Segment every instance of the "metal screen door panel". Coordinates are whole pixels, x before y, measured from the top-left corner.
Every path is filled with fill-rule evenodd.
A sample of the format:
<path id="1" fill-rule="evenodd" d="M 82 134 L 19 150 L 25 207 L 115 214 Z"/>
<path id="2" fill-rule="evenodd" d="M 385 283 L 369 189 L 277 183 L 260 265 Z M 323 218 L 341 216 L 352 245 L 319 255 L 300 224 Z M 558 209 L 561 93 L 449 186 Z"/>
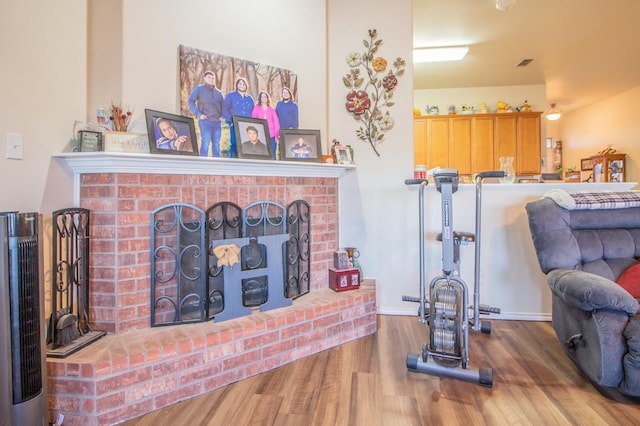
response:
<path id="1" fill-rule="evenodd" d="M 289 205 L 287 209 L 287 216 L 289 239 L 286 244 L 286 249 L 285 296 L 289 298 L 295 298 L 310 292 L 311 237 L 311 221 L 310 206 L 305 200 L 296 200 Z"/>
<path id="2" fill-rule="evenodd" d="M 242 211 L 239 206 L 231 202 L 221 202 L 215 204 L 208 209 L 206 213 L 207 235 L 208 268 L 207 272 L 208 288 L 207 318 L 211 319 L 223 310 L 225 302 L 224 297 L 224 276 L 222 267 L 217 266 L 218 259 L 213 250 L 212 242 L 216 242 L 220 240 L 239 238 L 242 236 Z"/>
<path id="3" fill-rule="evenodd" d="M 206 286 L 206 270 L 207 258 L 205 250 L 206 245 L 205 212 L 194 206 L 182 203 L 163 205 L 151 213 L 151 326 L 157 326 L 204 321 L 207 301 Z"/>

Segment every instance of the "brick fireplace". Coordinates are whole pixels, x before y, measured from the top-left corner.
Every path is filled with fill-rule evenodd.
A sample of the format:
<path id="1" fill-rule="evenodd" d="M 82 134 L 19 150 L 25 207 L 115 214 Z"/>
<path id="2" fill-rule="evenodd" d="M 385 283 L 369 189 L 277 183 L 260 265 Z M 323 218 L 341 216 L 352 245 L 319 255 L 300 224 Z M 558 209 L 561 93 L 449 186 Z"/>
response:
<path id="1" fill-rule="evenodd" d="M 65 170 L 73 180 L 75 204 L 91 211 L 90 239 L 90 322 L 94 329 L 107 331 L 108 335 L 65 359 L 47 359 L 50 409 L 65 414 L 65 425 L 93 425 L 114 424 L 166 406 L 346 342 L 376 332 L 375 285 L 366 283 L 358 290 L 334 294 L 328 287 L 328 272 L 333 252 L 339 245 L 339 179 L 342 174 L 353 172 L 354 167 L 304 163 L 105 153 L 75 153 L 54 155 L 54 162 Z M 218 201 L 229 201 L 242 206 L 260 200 L 271 200 L 284 205 L 299 199 L 309 202 L 311 213 L 311 292 L 295 300 L 292 306 L 219 323 L 213 322 L 157 328 L 150 328 L 150 213 L 159 206 L 175 202 L 189 203 L 204 209 Z"/>

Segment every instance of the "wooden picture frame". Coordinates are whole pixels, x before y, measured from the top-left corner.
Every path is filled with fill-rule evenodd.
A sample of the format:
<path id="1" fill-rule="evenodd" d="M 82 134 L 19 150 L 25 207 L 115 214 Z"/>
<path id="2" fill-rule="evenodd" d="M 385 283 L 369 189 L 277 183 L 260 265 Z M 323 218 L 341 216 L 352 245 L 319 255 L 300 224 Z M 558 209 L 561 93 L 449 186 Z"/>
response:
<path id="1" fill-rule="evenodd" d="M 593 158 L 583 158 L 585 159 L 581 159 L 581 171 L 588 171 L 593 170 L 593 167 L 594 163 Z"/>
<path id="2" fill-rule="evenodd" d="M 286 161 L 322 162 L 322 150 L 320 130 L 290 129 L 281 129 L 279 146 L 280 152 L 280 159 Z"/>
<path id="3" fill-rule="evenodd" d="M 78 147 L 80 152 L 92 152 L 103 151 L 104 147 L 103 142 L 103 136 L 101 132 L 84 130 L 78 131 L 79 143 Z"/>
<path id="4" fill-rule="evenodd" d="M 193 118 L 147 109 L 145 109 L 145 114 L 148 132 L 149 148 L 152 154 L 190 155 L 195 156 L 199 155 L 197 139 L 194 122 Z"/>
<path id="5" fill-rule="evenodd" d="M 340 145 L 335 147 L 335 151 L 336 155 L 337 163 L 343 165 L 349 165 L 353 164 L 349 147 Z"/>
<path id="6" fill-rule="evenodd" d="M 270 160 L 274 160 L 273 150 L 269 133 L 267 120 L 234 115 L 232 118 L 236 141 L 236 147 L 238 158 Z"/>

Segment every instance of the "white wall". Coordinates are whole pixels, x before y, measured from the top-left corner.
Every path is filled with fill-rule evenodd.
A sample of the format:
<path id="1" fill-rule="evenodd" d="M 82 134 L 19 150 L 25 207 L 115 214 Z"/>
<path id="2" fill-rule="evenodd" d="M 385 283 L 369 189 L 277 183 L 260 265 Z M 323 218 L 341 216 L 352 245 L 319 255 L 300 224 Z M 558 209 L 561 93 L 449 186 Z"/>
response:
<path id="1" fill-rule="evenodd" d="M 300 128 L 321 129 L 323 138 L 326 142 L 326 66 L 325 47 L 326 33 L 325 2 L 321 0 L 298 1 L 294 0 L 276 0 L 268 1 L 250 0 L 239 2 L 220 0 L 140 0 L 123 2 L 122 84 L 121 101 L 135 108 L 138 115 L 136 131 L 146 132 L 143 113 L 145 108 L 178 113 L 178 45 L 184 45 L 222 54 L 255 61 L 291 70 L 299 74 Z M 108 103 L 111 99 L 104 94 L 99 98 L 92 99 L 92 104 Z"/>
<path id="2" fill-rule="evenodd" d="M 404 184 L 405 179 L 413 175 L 412 78 L 411 60 L 413 39 L 411 0 L 400 0 L 394 3 L 391 13 L 389 3 L 381 0 L 352 2 L 339 0 L 330 0 L 328 17 L 329 27 L 329 111 L 330 137 L 352 145 L 354 149 L 357 174 L 351 174 L 342 181 L 340 239 L 342 246 L 357 246 L 361 253 L 360 260 L 365 276 L 376 278 L 379 310 L 396 304 L 404 293 L 415 294 L 418 288 L 417 217 L 417 197 Z M 396 103 L 390 110 L 396 124 L 379 148 L 381 156 L 377 157 L 371 148 L 364 142 L 357 140 L 355 133 L 358 124 L 347 112 L 344 107 L 347 90 L 342 82 L 342 77 L 348 70 L 345 58 L 350 51 L 364 52 L 362 40 L 368 38 L 368 29 L 376 28 L 383 43 L 378 52 L 390 62 L 398 56 L 408 61 L 408 69 L 400 79 L 394 95 Z M 415 312 L 415 305 L 407 304 L 407 308 Z"/>
<path id="3" fill-rule="evenodd" d="M 72 196 L 63 192 L 60 180 L 66 178 L 50 171 L 50 154 L 62 151 L 72 137 L 74 120 L 83 120 L 86 115 L 86 1 L 56 2 L 41 0 L 2 1 L 0 17 L 0 100 L 0 179 L 3 183 L 0 198 L 0 211 L 14 210 L 47 212 L 70 205 Z M 24 145 L 23 160 L 5 159 L 5 141 L 7 132 L 23 135 Z"/>
<path id="4" fill-rule="evenodd" d="M 579 166 L 581 158 L 585 158 L 593 155 L 610 145 L 619 152 L 627 154 L 626 169 L 628 182 L 640 182 L 640 116 L 637 109 L 640 104 L 640 87 L 635 88 L 576 111 L 564 115 L 558 120 L 563 146 L 563 163 L 564 167 Z"/>
<path id="5" fill-rule="evenodd" d="M 479 112 L 481 103 L 485 102 L 489 112 L 496 112 L 497 102 L 502 101 L 515 108 L 519 107 L 526 101 L 531 106 L 533 111 L 543 111 L 547 110 L 546 85 L 521 85 L 516 86 L 471 87 L 467 88 L 425 89 L 414 91 L 414 108 L 419 109 L 422 115 L 427 115 L 425 109 L 427 105 L 439 107 L 440 114 L 447 114 L 450 105 L 455 105 L 459 113 L 463 105 L 472 106 Z"/>

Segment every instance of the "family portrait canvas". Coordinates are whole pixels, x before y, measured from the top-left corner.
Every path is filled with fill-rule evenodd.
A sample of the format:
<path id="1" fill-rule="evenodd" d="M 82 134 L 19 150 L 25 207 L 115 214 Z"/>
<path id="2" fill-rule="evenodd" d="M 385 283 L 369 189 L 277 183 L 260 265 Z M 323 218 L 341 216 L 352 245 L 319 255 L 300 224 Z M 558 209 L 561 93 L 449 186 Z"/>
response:
<path id="1" fill-rule="evenodd" d="M 271 150 L 275 159 L 281 129 L 298 129 L 298 105 L 297 101 L 298 79 L 295 72 L 269 65 L 219 54 L 187 46 L 179 46 L 180 115 L 193 117 L 196 123 L 199 156 L 228 157 L 238 157 L 238 145 L 243 141 L 237 141 L 233 121 L 234 116 L 262 119 L 267 121 L 269 134 L 267 138 L 271 146 Z"/>

